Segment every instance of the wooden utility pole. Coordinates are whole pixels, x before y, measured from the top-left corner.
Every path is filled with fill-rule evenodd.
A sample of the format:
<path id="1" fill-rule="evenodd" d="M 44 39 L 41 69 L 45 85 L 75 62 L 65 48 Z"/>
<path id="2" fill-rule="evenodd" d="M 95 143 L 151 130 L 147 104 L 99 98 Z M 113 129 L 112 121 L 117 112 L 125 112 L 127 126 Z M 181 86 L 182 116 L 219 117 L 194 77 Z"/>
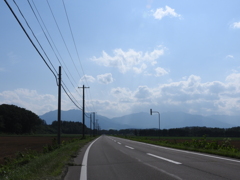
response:
<path id="1" fill-rule="evenodd" d="M 92 113 L 90 113 L 90 132 L 89 133 L 91 137 L 92 131 L 91 133 L 92 129 Z"/>
<path id="2" fill-rule="evenodd" d="M 83 132 L 82 131 L 83 135 L 83 140 L 85 137 L 85 96 L 84 91 L 85 93 L 85 88 L 89 88 L 90 87 L 85 87 L 83 84 L 83 87 L 77 87 L 79 88 L 83 88 L 83 103 L 82 116 L 82 120 L 83 126 L 82 130 Z"/>
<path id="3" fill-rule="evenodd" d="M 59 66 L 59 77 L 58 81 L 59 79 L 58 86 L 58 137 L 57 139 L 59 146 L 61 142 L 60 138 L 61 130 L 61 66 Z"/>

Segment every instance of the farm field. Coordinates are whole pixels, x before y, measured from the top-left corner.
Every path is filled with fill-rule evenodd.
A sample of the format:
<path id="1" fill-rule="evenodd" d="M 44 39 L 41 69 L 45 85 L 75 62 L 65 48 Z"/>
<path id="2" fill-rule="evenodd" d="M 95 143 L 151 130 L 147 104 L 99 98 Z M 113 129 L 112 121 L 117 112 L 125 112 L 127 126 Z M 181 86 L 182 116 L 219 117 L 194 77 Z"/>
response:
<path id="1" fill-rule="evenodd" d="M 202 138 L 190 138 L 192 139 L 188 138 L 180 138 L 180 137 L 173 139 L 174 138 L 161 139 L 161 141 L 165 141 L 163 140 L 171 142 L 180 143 L 187 141 L 191 141 L 193 139 L 199 139 L 199 140 Z M 240 139 L 238 138 L 229 138 L 231 139 L 230 141 L 230 145 L 240 150 Z M 209 142 L 216 141 L 220 144 L 222 144 L 223 143 L 223 139 L 225 138 L 208 138 L 207 141 Z M 152 139 L 153 141 L 155 140 L 153 139 Z"/>
<path id="2" fill-rule="evenodd" d="M 3 164 L 4 162 L 4 158 L 8 157 L 12 157 L 18 152 L 23 152 L 29 150 L 34 150 L 40 152 L 44 151 L 43 150 L 43 147 L 49 144 L 50 146 L 52 143 L 54 138 L 56 138 L 56 134 L 55 136 L 51 135 L 41 135 L 37 136 L 0 136 L 0 164 Z M 81 136 L 79 135 L 67 135 L 63 137 L 61 137 L 61 141 L 68 141 L 74 138 L 78 138 Z"/>
<path id="3" fill-rule="evenodd" d="M 155 137 L 136 137 L 136 141 L 138 138 L 139 140 L 142 139 L 147 139 L 153 141 L 166 141 L 174 143 L 180 143 L 188 141 L 189 142 L 193 140 L 194 139 L 198 140 L 202 140 L 204 138 L 202 137 L 159 137 L 161 138 Z M 234 147 L 240 150 L 240 138 L 229 138 L 230 140 L 229 142 L 231 146 L 235 146 Z M 205 139 L 209 142 L 217 141 L 219 144 L 223 143 L 225 138 L 223 137 L 208 137 Z"/>

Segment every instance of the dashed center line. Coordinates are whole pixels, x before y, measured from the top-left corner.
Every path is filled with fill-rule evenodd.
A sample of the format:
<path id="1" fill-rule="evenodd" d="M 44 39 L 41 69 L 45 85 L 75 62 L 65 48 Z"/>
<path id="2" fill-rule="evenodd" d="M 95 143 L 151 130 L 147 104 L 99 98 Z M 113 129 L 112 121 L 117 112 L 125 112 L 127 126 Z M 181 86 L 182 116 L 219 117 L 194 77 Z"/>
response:
<path id="1" fill-rule="evenodd" d="M 175 161 L 165 158 L 159 156 L 149 153 L 147 153 L 147 155 L 160 159 L 167 161 L 172 163 L 180 165 L 178 164 L 182 164 L 182 163 Z"/>
<path id="2" fill-rule="evenodd" d="M 120 144 L 122 143 L 118 142 L 116 143 Z"/>
<path id="3" fill-rule="evenodd" d="M 134 148 L 126 145 L 125 147 L 130 149 L 134 149 Z"/>

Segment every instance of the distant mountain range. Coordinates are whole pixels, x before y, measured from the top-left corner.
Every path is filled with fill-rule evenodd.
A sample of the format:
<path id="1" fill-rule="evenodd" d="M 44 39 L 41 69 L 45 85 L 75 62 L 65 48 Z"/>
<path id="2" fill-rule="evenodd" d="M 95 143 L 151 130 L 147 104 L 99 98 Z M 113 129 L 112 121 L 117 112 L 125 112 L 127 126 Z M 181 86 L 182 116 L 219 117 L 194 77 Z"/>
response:
<path id="1" fill-rule="evenodd" d="M 181 112 L 164 112 L 160 114 L 160 128 L 165 129 L 196 126 L 204 127 L 202 126 L 209 127 L 228 128 L 236 126 L 240 126 L 239 119 L 240 121 L 240 116 L 234 116 L 218 115 L 208 116 L 194 115 Z M 100 125 L 101 129 L 107 129 L 105 130 L 114 129 L 124 129 L 135 128 L 139 129 L 152 128 L 159 128 L 159 123 L 158 114 L 151 115 L 145 112 L 136 113 L 127 115 L 121 117 L 109 118 L 97 114 L 96 117 Z M 61 111 L 61 120 L 70 121 L 78 121 L 82 122 L 82 112 L 79 110 L 70 110 L 66 111 Z M 53 120 L 57 120 L 57 110 L 51 111 L 43 115 L 39 116 L 41 119 L 45 120 L 47 124 L 51 124 Z M 85 116 L 85 124 L 90 128 L 90 119 Z"/>

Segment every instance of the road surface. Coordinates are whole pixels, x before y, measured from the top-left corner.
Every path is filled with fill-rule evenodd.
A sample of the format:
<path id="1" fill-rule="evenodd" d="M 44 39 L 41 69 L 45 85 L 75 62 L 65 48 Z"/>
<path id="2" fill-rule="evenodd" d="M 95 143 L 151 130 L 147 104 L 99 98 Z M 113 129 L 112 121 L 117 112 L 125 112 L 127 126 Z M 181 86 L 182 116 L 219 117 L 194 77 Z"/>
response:
<path id="1" fill-rule="evenodd" d="M 89 180 L 151 180 L 157 179 L 170 180 L 178 179 L 191 180 L 205 180 L 240 179 L 240 160 L 211 155 L 192 152 L 174 149 L 158 146 L 142 143 L 114 137 L 103 135 L 93 143 L 91 145 L 88 149 L 88 155 L 86 158 L 86 152 L 84 157 L 86 162 L 83 162 L 83 167 L 80 173 L 81 175 L 80 180 L 88 179 Z"/>

